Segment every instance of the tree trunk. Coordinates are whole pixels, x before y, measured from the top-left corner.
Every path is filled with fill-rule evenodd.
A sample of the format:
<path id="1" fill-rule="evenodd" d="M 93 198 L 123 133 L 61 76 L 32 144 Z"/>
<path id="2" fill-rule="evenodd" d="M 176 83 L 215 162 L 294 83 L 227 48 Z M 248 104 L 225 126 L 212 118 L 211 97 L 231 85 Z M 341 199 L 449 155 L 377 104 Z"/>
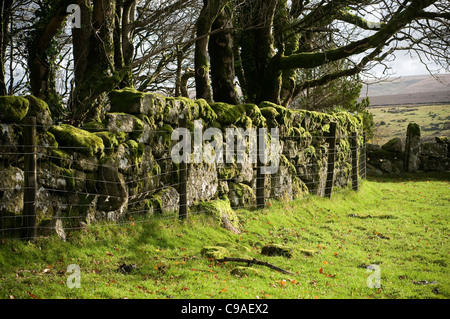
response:
<path id="1" fill-rule="evenodd" d="M 230 104 L 238 104 L 238 99 L 235 84 L 235 72 L 233 46 L 233 41 L 232 32 L 228 30 L 217 33 L 211 35 L 209 43 L 209 54 L 211 62 L 211 81 L 214 101 L 219 102 L 224 102 Z M 214 21 L 212 26 L 212 30 L 229 29 L 233 26 L 231 9 L 226 6 Z"/>
<path id="2" fill-rule="evenodd" d="M 219 13 L 223 5 L 221 0 L 204 0 L 204 6 L 197 21 L 197 34 L 198 40 L 196 41 L 194 62 L 195 66 L 196 98 L 198 99 L 202 98 L 209 102 L 212 102 L 211 90 L 210 86 L 208 52 L 209 34 L 211 31 L 213 22 Z"/>
<path id="3" fill-rule="evenodd" d="M 124 76 L 124 72 L 121 72 L 122 78 L 118 82 L 119 78 L 114 78 L 114 55 L 115 51 L 114 42 L 115 10 L 115 3 L 107 0 L 95 0 L 92 15 L 92 30 L 89 40 L 89 50 L 87 56 L 87 61 L 83 81 L 77 89 L 75 93 L 76 99 L 76 104 L 73 116 L 75 123 L 79 124 L 88 119 L 98 117 L 101 113 L 104 94 L 107 90 L 102 90 L 102 85 L 113 90 L 112 84 L 117 85 L 121 82 Z"/>
<path id="4" fill-rule="evenodd" d="M 1 22 L 0 31 L 0 74 L 0 95 L 7 95 L 7 90 L 5 76 L 5 71 L 6 53 L 8 45 L 9 39 L 9 32 L 8 28 L 10 20 L 11 14 L 11 8 L 14 1 L 12 0 L 0 0 L 0 24 Z"/>
<path id="5" fill-rule="evenodd" d="M 247 95 L 247 102 L 256 103 L 266 100 L 276 103 L 278 102 L 278 96 L 275 96 L 280 86 L 280 76 L 277 71 L 271 66 L 271 70 L 267 70 L 269 63 L 275 54 L 272 27 L 277 0 L 271 0 L 267 1 L 259 0 L 255 0 L 248 4 L 244 4 L 242 11 L 242 21 L 244 30 L 241 35 L 241 60 L 245 75 L 247 85 L 246 89 Z M 264 82 L 267 78 L 271 83 Z M 265 91 L 268 87 L 271 91 Z"/>

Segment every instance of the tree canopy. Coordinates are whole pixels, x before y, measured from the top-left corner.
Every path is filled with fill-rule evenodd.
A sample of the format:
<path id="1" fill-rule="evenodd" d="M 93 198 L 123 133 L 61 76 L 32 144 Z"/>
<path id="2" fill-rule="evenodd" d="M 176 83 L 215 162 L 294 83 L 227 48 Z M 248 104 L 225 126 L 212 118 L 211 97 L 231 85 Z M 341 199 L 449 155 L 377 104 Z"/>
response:
<path id="1" fill-rule="evenodd" d="M 450 3 L 445 0 L 368 0 L 362 1 L 232 0 L 12 0 L 1 0 L 0 73 L 0 95 L 30 93 L 45 100 L 55 115 L 78 124 L 100 115 L 110 91 L 117 88 L 132 87 L 141 91 L 161 92 L 174 96 L 187 96 L 232 104 L 268 101 L 286 106 L 323 110 L 338 106 L 343 107 L 354 102 L 358 94 L 361 75 L 368 75 L 373 67 L 393 58 L 396 52 L 417 52 L 423 63 L 435 64 L 448 72 L 450 55 Z M 68 7 L 74 4 L 79 8 L 74 17 Z M 79 24 L 69 25 L 75 18 Z"/>

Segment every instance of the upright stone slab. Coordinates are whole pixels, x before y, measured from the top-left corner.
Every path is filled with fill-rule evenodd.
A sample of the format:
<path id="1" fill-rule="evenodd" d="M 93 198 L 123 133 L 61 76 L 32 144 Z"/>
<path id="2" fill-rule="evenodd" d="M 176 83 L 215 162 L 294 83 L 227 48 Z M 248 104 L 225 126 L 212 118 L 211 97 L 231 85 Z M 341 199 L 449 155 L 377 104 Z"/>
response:
<path id="1" fill-rule="evenodd" d="M 417 172 L 419 168 L 420 152 L 420 128 L 418 124 L 411 122 L 407 128 L 406 140 L 405 145 L 405 153 L 404 170 L 407 172 Z"/>

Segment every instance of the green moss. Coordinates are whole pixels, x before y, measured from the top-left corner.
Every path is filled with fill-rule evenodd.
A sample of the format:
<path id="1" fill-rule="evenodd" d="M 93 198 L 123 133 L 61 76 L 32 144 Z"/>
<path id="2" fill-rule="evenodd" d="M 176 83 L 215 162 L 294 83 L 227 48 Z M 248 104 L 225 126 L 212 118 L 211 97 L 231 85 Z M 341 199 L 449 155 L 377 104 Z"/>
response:
<path id="1" fill-rule="evenodd" d="M 213 110 L 217 115 L 217 121 L 223 126 L 227 126 L 231 125 L 242 126 L 247 128 L 253 125 L 258 127 L 262 127 L 266 125 L 266 120 L 262 115 L 259 109 L 256 105 L 252 104 L 248 104 L 232 105 L 225 103 L 217 102 L 210 105 Z"/>
<path id="2" fill-rule="evenodd" d="M 103 131 L 106 129 L 106 125 L 104 123 L 96 121 L 92 121 L 83 125 L 82 129 L 83 129 L 90 132 L 96 132 Z"/>
<path id="3" fill-rule="evenodd" d="M 127 145 L 128 149 L 130 152 L 131 160 L 133 164 L 137 164 L 141 162 L 142 160 L 145 148 L 144 144 L 136 142 L 137 141 L 132 140 L 128 140 L 125 144 Z"/>
<path id="4" fill-rule="evenodd" d="M 277 109 L 271 106 L 261 107 L 260 110 L 261 114 L 267 119 L 274 119 L 281 114 L 277 111 Z"/>
<path id="5" fill-rule="evenodd" d="M 102 139 L 104 146 L 105 146 L 104 151 L 106 155 L 111 155 L 119 144 L 124 141 L 122 136 L 119 140 L 117 137 L 118 133 L 111 132 L 107 131 L 103 131 L 101 132 L 95 132 L 94 134 Z M 122 132 L 120 132 L 124 134 L 126 133 Z"/>
<path id="6" fill-rule="evenodd" d="M 19 123 L 27 114 L 29 109 L 30 101 L 22 97 L 14 96 L 0 96 L 0 123 Z"/>
<path id="7" fill-rule="evenodd" d="M 114 90 L 109 93 L 110 102 L 111 106 L 111 112 L 125 112 L 129 111 L 130 104 L 140 104 L 145 95 L 145 93 L 137 91 L 133 88 L 128 87 L 118 90 Z"/>
<path id="8" fill-rule="evenodd" d="M 228 256 L 229 254 L 228 250 L 226 248 L 219 246 L 206 246 L 202 248 L 201 253 L 204 256 L 208 258 L 219 259 L 223 259 L 223 258 Z"/>
<path id="9" fill-rule="evenodd" d="M 47 103 L 41 99 L 37 98 L 36 97 L 32 95 L 25 96 L 25 98 L 30 102 L 29 107 L 28 116 L 36 116 L 40 113 L 47 112 L 51 115 L 49 107 Z"/>
<path id="10" fill-rule="evenodd" d="M 420 136 L 421 134 L 420 126 L 416 123 L 412 122 L 408 124 L 407 131 L 410 135 L 415 136 Z"/>
<path id="11" fill-rule="evenodd" d="M 199 109 L 199 114 L 202 119 L 208 124 L 215 122 L 218 118 L 217 114 L 214 111 L 205 99 L 199 99 L 194 102 L 198 105 Z"/>
<path id="12" fill-rule="evenodd" d="M 223 223 L 223 218 L 226 218 L 228 222 L 230 222 L 233 227 L 237 229 L 239 228 L 239 221 L 238 217 L 235 212 L 231 207 L 230 202 L 227 197 L 223 199 L 218 199 L 205 202 L 201 202 L 195 206 L 195 210 L 211 216 L 215 218 L 219 223 Z"/>
<path id="13" fill-rule="evenodd" d="M 96 135 L 87 131 L 77 128 L 67 124 L 62 124 L 60 125 L 53 126 L 48 130 L 54 135 L 60 146 L 67 147 L 71 151 L 77 152 L 92 156 L 96 155 L 103 156 L 104 145 L 102 139 Z"/>
<path id="14" fill-rule="evenodd" d="M 57 165 L 58 165 L 62 167 L 70 167 L 70 166 L 72 162 L 72 157 L 67 153 L 59 149 L 56 148 L 51 150 L 52 162 L 53 162 Z"/>
<path id="15" fill-rule="evenodd" d="M 165 124 L 160 128 L 159 128 L 157 132 L 158 140 L 161 139 L 162 142 L 165 147 L 170 147 L 172 143 L 171 137 L 172 135 L 173 129 L 170 125 L 166 124 Z"/>

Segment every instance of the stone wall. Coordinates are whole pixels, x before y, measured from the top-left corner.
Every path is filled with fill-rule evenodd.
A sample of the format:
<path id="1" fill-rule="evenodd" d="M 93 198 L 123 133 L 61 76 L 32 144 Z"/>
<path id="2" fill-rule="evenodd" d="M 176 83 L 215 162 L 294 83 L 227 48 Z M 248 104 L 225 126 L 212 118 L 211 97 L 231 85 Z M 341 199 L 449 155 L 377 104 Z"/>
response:
<path id="1" fill-rule="evenodd" d="M 393 138 L 385 144 L 381 146 L 369 143 L 367 146 L 367 172 L 371 175 L 394 174 L 398 174 L 405 171 L 412 173 L 419 171 L 445 171 L 450 170 L 450 138 L 444 137 L 436 137 L 434 142 L 420 142 L 420 128 L 415 122 L 408 125 L 406 142 L 404 144 L 401 138 Z"/>
<path id="2" fill-rule="evenodd" d="M 83 224 L 105 219 L 110 220 L 129 219 L 136 215 L 168 214 L 177 213 L 179 202 L 179 166 L 171 161 L 171 149 L 178 141 L 171 140 L 172 131 L 179 126 L 181 118 L 187 118 L 187 126 L 192 132 L 194 120 L 201 120 L 204 128 L 216 127 L 223 131 L 231 127 L 246 129 L 253 127 L 279 128 L 282 153 L 279 170 L 274 174 L 266 176 L 266 197 L 289 200 L 311 193 L 323 196 L 326 185 L 329 123 L 333 121 L 337 123 L 335 176 L 334 185 L 344 187 L 351 182 L 351 164 L 350 133 L 358 132 L 358 147 L 362 146 L 362 119 L 345 113 L 329 114 L 305 111 L 293 111 L 265 101 L 259 105 L 247 104 L 235 106 L 183 98 L 169 98 L 156 94 L 136 92 L 130 88 L 111 92 L 107 112 L 101 120 L 85 123 L 80 129 L 67 124 L 52 123 L 48 108 L 43 102 L 32 97 L 22 98 L 17 97 L 0 99 L 0 108 L 9 109 L 8 116 L 0 116 L 0 229 L 13 229 L 21 224 L 24 176 L 23 157 L 23 118 L 33 115 L 38 117 L 37 158 L 37 205 L 38 223 L 42 232 L 57 227 L 79 227 Z M 225 198 L 233 208 L 254 206 L 256 202 L 255 189 L 256 165 L 247 160 L 242 163 L 205 163 L 189 164 L 187 187 L 189 207 L 193 209 L 201 203 Z M 12 112 L 17 108 L 22 112 Z"/>

